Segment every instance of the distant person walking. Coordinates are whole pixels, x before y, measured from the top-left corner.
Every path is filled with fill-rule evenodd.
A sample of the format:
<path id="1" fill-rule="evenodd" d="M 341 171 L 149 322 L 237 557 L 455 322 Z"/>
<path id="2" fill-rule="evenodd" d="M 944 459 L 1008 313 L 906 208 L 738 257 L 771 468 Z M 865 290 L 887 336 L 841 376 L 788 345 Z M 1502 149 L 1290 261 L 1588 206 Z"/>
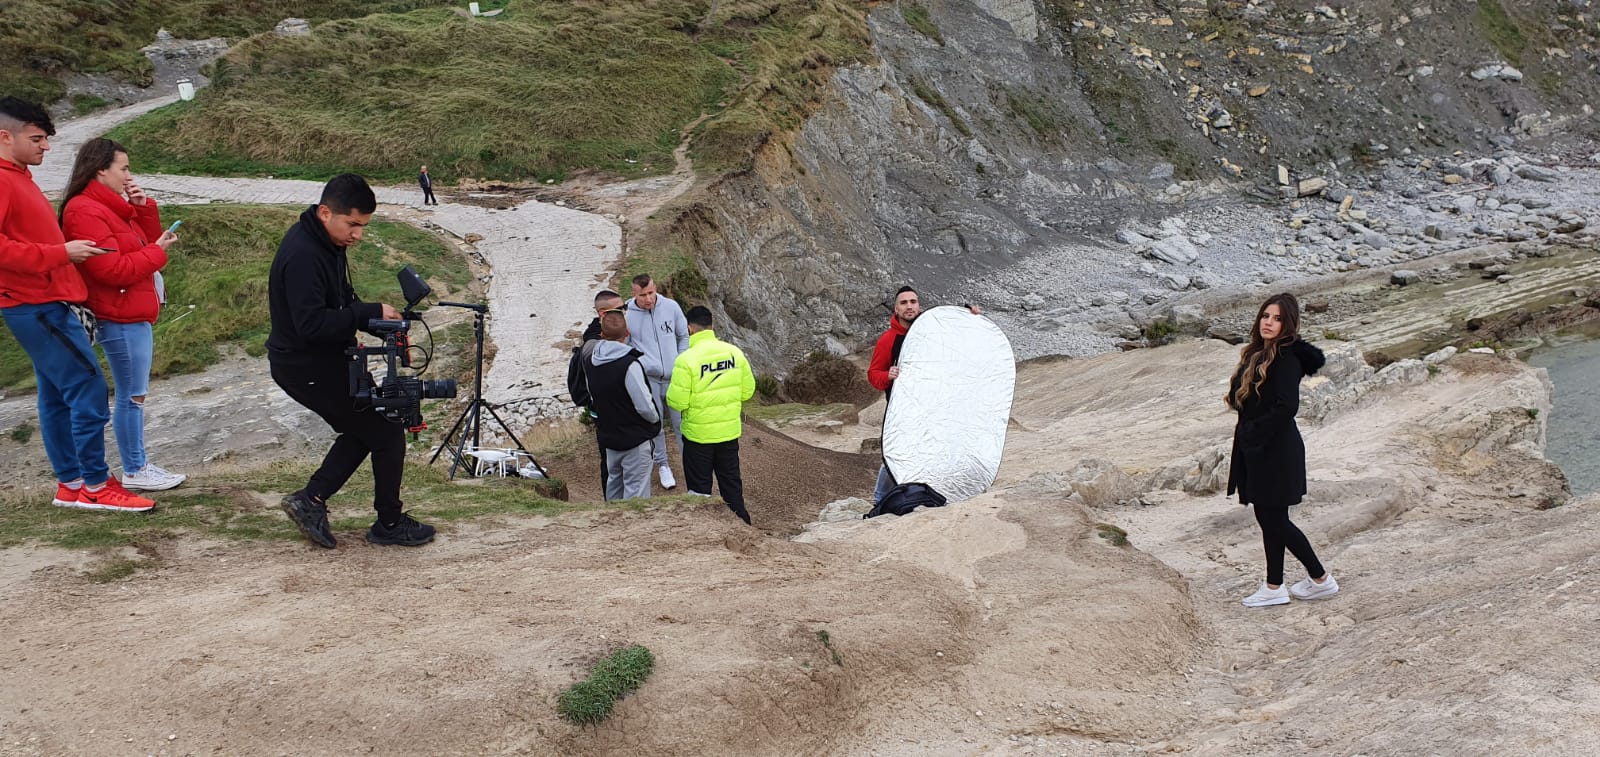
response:
<path id="1" fill-rule="evenodd" d="M 434 195 L 432 180 L 426 165 L 420 167 L 419 180 L 419 184 L 424 194 L 424 205 L 439 205 Z"/>
<path id="2" fill-rule="evenodd" d="M 40 431 L 44 446 L 59 484 L 52 501 L 57 506 L 130 512 L 149 511 L 155 503 L 126 491 L 109 473 L 104 454 L 104 429 L 108 419 L 107 388 L 87 332 L 75 309 L 87 298 L 87 290 L 75 265 L 102 253 L 90 239 L 66 241 L 53 208 L 33 180 L 29 167 L 41 165 L 55 131 L 48 113 L 34 104 L 8 96 L 0 99 L 0 315 L 31 361 L 35 374 Z"/>
<path id="3" fill-rule="evenodd" d="M 669 427 L 678 430 L 681 438 L 681 414 L 665 402 L 665 393 L 672 380 L 676 358 L 690 346 L 689 328 L 679 304 L 658 292 L 655 283 L 648 274 L 640 274 L 632 280 L 632 297 L 626 304 L 626 316 L 631 335 L 629 343 L 644 354 L 645 368 L 659 407 L 667 408 L 661 429 L 653 443 L 652 454 L 663 488 L 671 490 L 677 485 L 668 461 L 667 432 Z"/>
<path id="4" fill-rule="evenodd" d="M 1232 377 L 1226 403 L 1238 413 L 1227 494 L 1239 493 L 1241 504 L 1252 505 L 1263 535 L 1267 566 L 1265 583 L 1242 603 L 1250 608 L 1286 604 L 1291 598 L 1312 599 L 1328 597 L 1340 591 L 1336 580 L 1321 564 L 1305 535 L 1290 521 L 1288 508 L 1299 503 L 1307 491 L 1304 443 L 1294 420 L 1298 409 L 1300 380 L 1320 369 L 1326 361 L 1320 350 L 1299 338 L 1300 308 L 1295 296 L 1285 293 L 1272 296 L 1260 307 L 1250 337 Z M 1309 577 L 1286 588 L 1282 585 L 1286 548 L 1305 566 Z"/>
<path id="5" fill-rule="evenodd" d="M 624 312 L 612 309 L 601 316 L 601 339 L 585 345 L 584 352 L 589 356 L 584 366 L 595 417 L 596 433 L 605 452 L 606 471 L 605 500 L 650 497 L 651 444 L 660 429 L 661 414 L 640 361 L 644 354 L 627 344 L 629 333 Z"/>
<path id="6" fill-rule="evenodd" d="M 122 485 L 132 490 L 155 491 L 175 488 L 187 478 L 150 463 L 145 448 L 144 405 L 149 391 L 153 352 L 153 325 L 160 312 L 162 295 L 157 288 L 157 273 L 168 263 L 167 248 L 178 239 L 172 231 L 163 231 L 157 202 L 147 196 L 132 177 L 127 150 L 117 142 L 97 137 L 85 143 L 79 151 L 62 200 L 61 223 L 66 236 L 91 240 L 107 253 L 88 258 L 77 266 L 87 288 L 86 303 L 96 318 L 98 338 L 113 376 L 115 394 L 112 423 L 123 469 Z"/>
<path id="7" fill-rule="evenodd" d="M 712 327 L 712 314 L 706 307 L 696 306 L 686 316 L 689 339 L 689 348 L 677 356 L 666 398 L 668 406 L 680 412 L 682 420 L 683 464 L 686 487 L 690 493 L 711 496 L 713 474 L 723 499 L 732 511 L 748 524 L 751 520 L 745 505 L 740 469 L 738 440 L 742 432 L 742 404 L 753 396 L 755 391 L 754 375 L 746 357 L 739 348 L 717 339 Z"/>

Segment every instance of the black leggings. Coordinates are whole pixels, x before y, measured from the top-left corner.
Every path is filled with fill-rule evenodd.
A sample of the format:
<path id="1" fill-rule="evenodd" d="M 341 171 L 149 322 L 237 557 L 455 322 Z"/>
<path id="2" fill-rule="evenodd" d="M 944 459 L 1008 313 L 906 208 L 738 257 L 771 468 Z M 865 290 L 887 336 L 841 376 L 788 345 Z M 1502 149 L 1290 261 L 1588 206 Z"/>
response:
<path id="1" fill-rule="evenodd" d="M 1304 565 L 1310 577 L 1317 578 L 1324 575 L 1325 571 L 1306 537 L 1289 519 L 1289 507 L 1254 505 L 1254 511 L 1262 532 L 1267 564 L 1266 584 L 1281 585 L 1283 580 L 1286 547 Z"/>

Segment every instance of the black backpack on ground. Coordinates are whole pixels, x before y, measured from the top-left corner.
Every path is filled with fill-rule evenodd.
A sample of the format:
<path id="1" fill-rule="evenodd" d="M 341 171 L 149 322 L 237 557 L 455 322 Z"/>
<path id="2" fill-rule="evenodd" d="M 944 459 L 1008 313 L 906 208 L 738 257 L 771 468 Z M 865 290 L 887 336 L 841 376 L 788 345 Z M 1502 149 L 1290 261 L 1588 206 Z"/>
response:
<path id="1" fill-rule="evenodd" d="M 940 507 L 946 505 L 946 498 L 930 487 L 921 483 L 906 483 L 898 485 L 887 493 L 863 518 L 870 518 L 885 514 L 904 515 L 911 513 L 917 506 Z"/>

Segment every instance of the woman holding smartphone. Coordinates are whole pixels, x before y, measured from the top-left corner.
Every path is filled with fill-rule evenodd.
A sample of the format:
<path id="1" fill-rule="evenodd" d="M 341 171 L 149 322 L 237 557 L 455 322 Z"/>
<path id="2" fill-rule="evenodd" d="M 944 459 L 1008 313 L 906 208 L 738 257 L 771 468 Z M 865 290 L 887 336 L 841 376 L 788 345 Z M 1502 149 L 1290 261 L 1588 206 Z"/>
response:
<path id="1" fill-rule="evenodd" d="M 187 478 L 149 463 L 144 444 L 144 403 L 148 394 L 153 348 L 153 324 L 159 314 L 162 298 L 157 288 L 159 272 L 168 261 L 166 248 L 178 239 L 172 231 L 162 231 L 158 207 L 133 180 L 126 148 L 113 141 L 99 137 L 84 144 L 78 153 L 62 202 L 60 220 L 67 237 L 91 240 L 107 252 L 77 264 L 88 290 L 87 306 L 98 320 L 96 335 L 112 372 L 115 396 L 112 422 L 123 468 L 122 485 L 130 490 L 153 491 L 172 489 Z"/>
<path id="2" fill-rule="evenodd" d="M 1293 294 L 1275 294 L 1261 306 L 1230 383 L 1226 403 L 1238 413 L 1227 494 L 1238 492 L 1241 504 L 1252 505 L 1262 531 L 1267 565 L 1265 582 L 1242 603 L 1250 607 L 1288 604 L 1291 598 L 1314 599 L 1330 597 L 1339 591 L 1338 583 L 1322 565 L 1306 537 L 1289 518 L 1289 507 L 1300 503 L 1307 490 L 1304 443 L 1295 422 L 1301 379 L 1318 371 L 1326 362 L 1322 351 L 1299 338 L 1300 306 Z M 1301 562 L 1309 575 L 1289 588 L 1284 586 L 1285 549 Z"/>

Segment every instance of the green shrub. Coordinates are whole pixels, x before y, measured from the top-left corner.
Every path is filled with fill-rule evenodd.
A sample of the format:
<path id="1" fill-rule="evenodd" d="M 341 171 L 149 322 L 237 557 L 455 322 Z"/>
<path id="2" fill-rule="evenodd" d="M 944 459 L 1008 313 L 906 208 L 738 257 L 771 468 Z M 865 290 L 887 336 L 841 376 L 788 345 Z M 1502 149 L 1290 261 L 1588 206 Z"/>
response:
<path id="1" fill-rule="evenodd" d="M 559 696 L 557 706 L 558 713 L 568 721 L 582 725 L 592 725 L 602 722 L 608 717 L 618 700 L 641 685 L 653 671 L 654 657 L 648 649 L 640 645 L 632 645 L 613 653 L 596 664 L 588 678 L 573 685 Z"/>

